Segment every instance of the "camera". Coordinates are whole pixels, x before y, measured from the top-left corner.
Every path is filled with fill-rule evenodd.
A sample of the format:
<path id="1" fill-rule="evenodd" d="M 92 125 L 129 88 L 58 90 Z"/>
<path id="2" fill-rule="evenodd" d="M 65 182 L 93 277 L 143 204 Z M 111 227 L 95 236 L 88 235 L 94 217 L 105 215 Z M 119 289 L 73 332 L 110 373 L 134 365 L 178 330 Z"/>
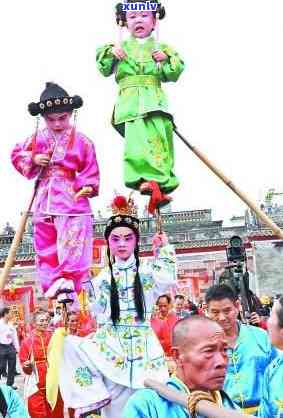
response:
<path id="1" fill-rule="evenodd" d="M 241 237 L 237 236 L 233 236 L 229 241 L 229 245 L 226 249 L 226 254 L 228 262 L 236 262 L 241 263 L 246 261 L 246 254 L 244 245 L 242 240 Z"/>
<path id="2" fill-rule="evenodd" d="M 219 279 L 219 284 L 225 284 L 231 287 L 238 296 L 241 302 L 243 315 L 246 321 L 249 319 L 252 312 L 257 312 L 261 305 L 258 301 L 258 299 L 249 288 L 249 275 L 247 267 L 247 260 L 245 248 L 241 237 L 237 236 L 232 236 L 226 249 L 226 255 L 228 264 L 225 268 L 224 272 Z"/>

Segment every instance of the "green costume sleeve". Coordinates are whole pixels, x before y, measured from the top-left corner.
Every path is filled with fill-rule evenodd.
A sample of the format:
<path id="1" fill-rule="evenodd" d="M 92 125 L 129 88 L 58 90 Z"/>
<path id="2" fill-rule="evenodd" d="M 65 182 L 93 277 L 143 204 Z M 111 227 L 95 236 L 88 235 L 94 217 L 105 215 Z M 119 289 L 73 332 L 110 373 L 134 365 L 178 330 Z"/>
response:
<path id="1" fill-rule="evenodd" d="M 162 62 L 161 71 L 161 80 L 164 82 L 176 82 L 179 78 L 184 69 L 185 66 L 183 61 L 178 54 L 178 53 L 168 46 L 164 44 L 162 44 L 160 49 L 165 53 L 167 54 L 168 58 L 163 64 Z"/>
<path id="2" fill-rule="evenodd" d="M 111 51 L 113 46 L 115 45 L 112 44 L 108 44 L 104 46 L 97 49 L 96 54 L 96 58 L 98 70 L 102 73 L 103 76 L 107 77 L 114 73 L 115 69 L 115 65 L 118 61 L 112 53 Z"/>

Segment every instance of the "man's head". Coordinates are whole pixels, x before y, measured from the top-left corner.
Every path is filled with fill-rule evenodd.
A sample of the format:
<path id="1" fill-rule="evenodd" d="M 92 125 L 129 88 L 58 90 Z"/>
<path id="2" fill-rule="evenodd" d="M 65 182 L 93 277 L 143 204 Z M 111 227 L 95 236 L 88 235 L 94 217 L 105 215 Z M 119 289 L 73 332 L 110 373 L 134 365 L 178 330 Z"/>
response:
<path id="1" fill-rule="evenodd" d="M 69 312 L 67 322 L 68 328 L 71 334 L 76 334 L 78 330 L 79 326 L 79 318 L 77 313 L 75 312 Z"/>
<path id="2" fill-rule="evenodd" d="M 46 331 L 47 328 L 49 323 L 49 316 L 48 312 L 43 309 L 38 309 L 40 310 L 35 311 L 33 315 L 33 320 L 35 328 L 36 331 L 41 333 L 42 332 Z"/>
<path id="3" fill-rule="evenodd" d="M 193 311 L 195 309 L 195 305 L 191 299 L 190 301 L 189 297 L 186 302 L 186 309 L 190 310 L 188 311 Z"/>
<path id="4" fill-rule="evenodd" d="M 165 318 L 167 317 L 170 310 L 171 304 L 171 298 L 169 295 L 165 294 L 160 296 L 159 296 L 156 303 L 158 307 L 160 316 L 161 318 Z"/>
<path id="5" fill-rule="evenodd" d="M 219 390 L 223 387 L 228 359 L 226 351 L 227 347 L 227 343 L 225 339 L 225 335 L 221 327 L 215 322 L 205 317 L 195 316 L 180 320 L 175 326 L 173 332 L 173 355 L 177 365 L 177 376 L 192 390 Z"/>
<path id="6" fill-rule="evenodd" d="M 185 303 L 185 299 L 183 295 L 176 295 L 175 298 L 175 308 L 176 312 L 181 312 L 184 308 Z"/>
<path id="7" fill-rule="evenodd" d="M 6 322 L 7 322 L 11 319 L 11 315 L 10 310 L 8 307 L 4 307 L 4 308 L 0 310 L 0 319 L 4 318 L 2 319 Z"/>
<path id="8" fill-rule="evenodd" d="M 208 314 L 209 318 L 218 322 L 226 333 L 234 329 L 237 325 L 237 318 L 239 313 L 240 307 L 240 303 L 237 296 L 232 289 L 232 288 L 226 285 L 216 285 L 211 287 L 210 287 L 206 293 L 205 299 L 208 307 Z"/>
<path id="9" fill-rule="evenodd" d="M 57 306 L 56 309 L 56 315 L 61 315 L 62 314 L 62 310 L 60 306 Z"/>
<path id="10" fill-rule="evenodd" d="M 275 302 L 272 309 L 270 317 L 268 321 L 268 330 L 271 342 L 275 347 L 281 350 L 283 350 L 283 297 L 279 297 L 281 298 Z"/>

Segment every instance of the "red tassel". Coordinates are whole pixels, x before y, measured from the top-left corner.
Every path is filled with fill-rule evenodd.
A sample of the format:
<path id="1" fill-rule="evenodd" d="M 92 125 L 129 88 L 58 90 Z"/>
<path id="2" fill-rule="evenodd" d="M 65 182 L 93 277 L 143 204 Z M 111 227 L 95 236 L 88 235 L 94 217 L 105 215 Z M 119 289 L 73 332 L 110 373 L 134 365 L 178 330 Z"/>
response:
<path id="1" fill-rule="evenodd" d="M 39 128 L 40 120 L 38 116 L 36 120 L 36 125 L 35 132 L 32 138 L 30 145 L 28 147 L 28 151 L 31 151 L 32 153 L 32 157 L 33 159 L 36 154 L 36 141 Z"/>
<path id="2" fill-rule="evenodd" d="M 76 132 L 75 127 L 73 127 L 71 131 L 69 140 L 68 147 L 69 150 L 72 149 L 73 145 L 74 145 Z"/>
<path id="3" fill-rule="evenodd" d="M 31 145 L 32 157 L 33 159 L 36 154 L 36 143 L 37 135 L 37 131 L 36 131 L 33 136 L 32 138 Z"/>
<path id="4" fill-rule="evenodd" d="M 127 200 L 124 196 L 118 195 L 120 196 L 116 196 L 112 203 L 112 208 L 125 209 L 127 209 L 128 205 L 128 201 Z"/>

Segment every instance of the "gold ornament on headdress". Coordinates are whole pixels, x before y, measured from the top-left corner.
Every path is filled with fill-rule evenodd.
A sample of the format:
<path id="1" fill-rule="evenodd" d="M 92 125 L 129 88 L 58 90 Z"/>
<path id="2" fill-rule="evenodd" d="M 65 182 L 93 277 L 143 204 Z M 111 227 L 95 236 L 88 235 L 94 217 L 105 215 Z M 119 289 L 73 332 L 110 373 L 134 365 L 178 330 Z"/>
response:
<path id="1" fill-rule="evenodd" d="M 269 305 L 271 304 L 271 300 L 269 296 L 265 295 L 262 295 L 260 298 L 260 300 L 261 304 L 265 305 Z"/>
<path id="2" fill-rule="evenodd" d="M 111 207 L 113 215 L 126 215 L 136 217 L 138 212 L 138 208 L 134 201 L 132 197 L 132 192 L 127 200 L 125 196 L 119 195 L 116 196 L 111 204 Z"/>

